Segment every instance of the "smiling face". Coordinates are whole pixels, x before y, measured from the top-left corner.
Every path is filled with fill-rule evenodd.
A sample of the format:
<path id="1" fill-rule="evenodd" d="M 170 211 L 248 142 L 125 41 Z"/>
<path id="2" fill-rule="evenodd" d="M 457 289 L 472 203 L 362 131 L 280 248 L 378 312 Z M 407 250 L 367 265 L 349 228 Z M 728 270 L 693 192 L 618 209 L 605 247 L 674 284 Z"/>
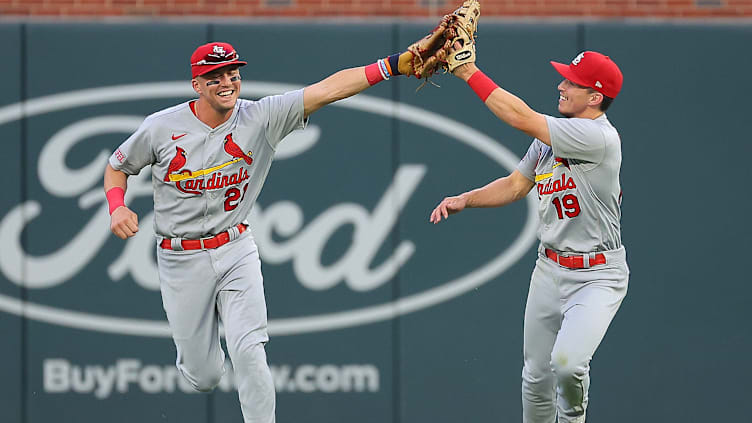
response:
<path id="1" fill-rule="evenodd" d="M 595 90 L 577 84 L 565 78 L 557 87 L 559 92 L 558 109 L 561 114 L 567 117 L 575 117 L 594 118 L 601 114 L 599 109 L 599 105 L 603 99 L 603 95 Z"/>
<path id="2" fill-rule="evenodd" d="M 193 87 L 200 97 L 200 101 L 206 102 L 216 113 L 223 114 L 232 111 L 238 99 L 241 86 L 241 80 L 237 65 L 230 65 L 215 70 L 206 74 L 197 77 L 192 80 Z"/>

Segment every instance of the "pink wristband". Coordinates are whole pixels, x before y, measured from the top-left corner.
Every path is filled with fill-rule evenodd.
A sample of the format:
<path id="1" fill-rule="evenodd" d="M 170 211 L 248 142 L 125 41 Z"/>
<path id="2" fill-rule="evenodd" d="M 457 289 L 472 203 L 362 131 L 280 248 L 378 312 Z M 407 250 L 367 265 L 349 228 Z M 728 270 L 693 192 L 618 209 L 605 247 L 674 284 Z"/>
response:
<path id="1" fill-rule="evenodd" d="M 119 187 L 114 187 L 106 192 L 106 196 L 109 206 L 109 214 L 111 215 L 117 208 L 121 206 L 125 206 L 124 199 L 124 192 L 123 188 Z"/>
<path id="2" fill-rule="evenodd" d="M 379 82 L 386 80 L 379 69 L 379 66 L 377 62 L 372 64 L 365 66 L 365 74 L 367 78 L 369 85 L 374 85 Z"/>
<path id="3" fill-rule="evenodd" d="M 474 73 L 470 77 L 467 82 L 468 84 L 484 103 L 487 99 L 495 89 L 499 88 L 497 84 L 482 72 L 479 70 Z"/>

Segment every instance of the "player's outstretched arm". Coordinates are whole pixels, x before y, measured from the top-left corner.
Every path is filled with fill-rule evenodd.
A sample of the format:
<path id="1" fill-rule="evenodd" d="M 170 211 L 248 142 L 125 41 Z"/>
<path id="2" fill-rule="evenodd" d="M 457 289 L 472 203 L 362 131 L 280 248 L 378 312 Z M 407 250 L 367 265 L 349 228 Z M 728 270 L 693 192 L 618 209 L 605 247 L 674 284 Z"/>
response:
<path id="1" fill-rule="evenodd" d="M 319 82 L 304 88 L 304 112 L 306 117 L 322 107 L 331 103 L 357 94 L 369 87 L 394 76 L 402 75 L 413 76 L 419 79 L 426 79 L 433 75 L 439 66 L 443 65 L 451 45 L 450 41 L 453 33 L 449 28 L 452 21 L 451 16 L 447 15 L 442 18 L 437 26 L 424 37 L 410 45 L 406 51 L 388 56 L 369 65 L 341 70 Z"/>
<path id="2" fill-rule="evenodd" d="M 304 112 L 306 117 L 322 107 L 331 103 L 354 95 L 361 92 L 370 86 L 364 67 L 359 67 L 341 70 L 319 82 L 311 85 L 305 88 L 303 97 L 304 105 Z"/>
<path id="3" fill-rule="evenodd" d="M 124 203 L 124 195 L 127 188 L 127 176 L 124 172 L 116 170 L 109 164 L 106 167 L 104 177 L 104 188 L 109 205 L 109 209 L 111 217 L 111 231 L 122 240 L 135 235 L 138 230 L 138 215 L 126 207 Z"/>
<path id="4" fill-rule="evenodd" d="M 537 139 L 550 146 L 550 136 L 548 126 L 544 115 L 533 110 L 520 98 L 498 86 L 472 63 L 467 63 L 455 69 L 453 74 L 467 83 L 493 113 L 500 119 L 511 126 Z"/>
<path id="5" fill-rule="evenodd" d="M 476 67 L 476 35 L 480 13 L 480 3 L 476 0 L 466 0 L 461 7 L 453 13 L 449 31 L 452 35 L 448 48 L 445 69 L 466 82 L 496 116 L 511 126 L 524 132 L 550 145 L 550 136 L 545 116 L 534 111 L 521 99 L 501 88 Z"/>
<path id="6" fill-rule="evenodd" d="M 449 215 L 457 213 L 467 208 L 476 208 L 499 207 L 504 206 L 525 197 L 534 186 L 534 182 L 528 179 L 516 169 L 512 174 L 494 181 L 483 187 L 464 193 L 460 195 L 446 198 L 441 201 L 432 212 L 429 219 L 430 222 L 435 224 L 439 222 L 443 219 L 447 219 Z"/>

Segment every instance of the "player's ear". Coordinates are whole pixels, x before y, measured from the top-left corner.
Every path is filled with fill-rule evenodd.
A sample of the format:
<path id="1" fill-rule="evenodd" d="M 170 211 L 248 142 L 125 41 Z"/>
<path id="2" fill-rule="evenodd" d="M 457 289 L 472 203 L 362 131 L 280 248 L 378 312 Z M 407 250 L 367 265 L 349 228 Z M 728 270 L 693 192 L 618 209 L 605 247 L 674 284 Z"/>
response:
<path id="1" fill-rule="evenodd" d="M 201 93 L 201 87 L 199 83 L 196 78 L 195 78 L 191 80 L 192 86 L 195 92 L 200 95 Z"/>
<path id="2" fill-rule="evenodd" d="M 603 101 L 604 95 L 599 92 L 593 90 L 590 94 L 589 101 L 588 105 L 593 106 L 597 106 Z"/>

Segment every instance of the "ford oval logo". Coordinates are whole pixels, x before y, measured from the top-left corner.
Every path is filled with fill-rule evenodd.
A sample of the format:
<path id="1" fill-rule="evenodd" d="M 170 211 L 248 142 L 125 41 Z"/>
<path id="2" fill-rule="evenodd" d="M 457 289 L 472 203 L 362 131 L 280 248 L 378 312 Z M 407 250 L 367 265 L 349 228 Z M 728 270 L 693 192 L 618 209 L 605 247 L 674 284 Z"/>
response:
<path id="1" fill-rule="evenodd" d="M 101 168 L 109 154 L 102 151 L 91 164 L 73 171 L 65 167 L 65 153 L 80 139 L 106 132 L 133 132 L 142 120 L 141 116 L 113 116 L 88 118 L 69 125 L 56 133 L 43 148 L 38 159 L 40 163 L 39 182 L 50 194 L 61 197 L 78 197 L 78 205 L 83 209 L 98 206 L 98 211 L 81 231 L 56 252 L 37 256 L 27 255 L 20 240 L 23 228 L 41 212 L 41 203 L 30 200 L 13 207 L 0 221 L 0 271 L 12 282 L 30 289 L 45 289 L 64 283 L 90 262 L 98 250 L 110 237 L 107 207 L 99 186 L 92 190 L 93 182 L 101 180 Z M 384 303 L 336 312 L 274 319 L 269 320 L 269 334 L 280 336 L 344 328 L 387 320 L 441 303 L 475 288 L 498 276 L 520 259 L 536 240 L 537 215 L 535 195 L 527 196 L 526 221 L 518 235 L 506 249 L 469 273 L 449 281 L 436 282 L 428 289 Z M 80 107 L 117 102 L 161 98 L 190 98 L 196 96 L 188 83 L 180 81 L 126 85 L 81 90 L 37 98 L 0 108 L 0 125 L 36 115 Z M 494 140 L 478 131 L 450 118 L 408 105 L 361 94 L 331 105 L 390 118 L 396 117 L 406 122 L 444 134 L 476 150 L 510 172 L 515 169 L 519 160 L 513 153 Z M 64 309 L 27 301 L 0 293 L 0 310 L 43 322 L 80 329 L 139 336 L 170 337 L 167 321 L 118 317 Z M 146 258 L 153 250 L 154 241 L 151 225 L 142 223 L 142 230 L 125 244 L 123 255 L 108 267 L 107 272 L 114 281 L 129 273 L 146 286 L 157 276 L 156 268 Z M 292 85 L 256 81 L 243 83 L 244 94 L 259 97 L 302 88 Z M 312 146 L 319 130 L 314 126 L 297 135 L 298 140 L 278 152 L 278 158 L 291 157 Z M 256 237 L 265 259 L 278 262 L 291 259 L 295 252 L 270 249 L 267 259 L 263 243 L 271 236 L 262 229 Z M 128 195 L 150 195 L 151 190 L 148 172 L 142 172 L 129 186 Z M 425 170 L 415 164 L 398 168 L 394 181 L 418 180 Z M 286 216 L 299 228 L 299 210 L 288 202 L 278 207 L 276 216 Z M 398 264 L 409 258 L 414 245 L 406 240 L 394 252 L 394 261 Z M 325 279 L 300 280 L 308 289 L 322 289 Z M 138 258 L 140 266 L 129 266 L 123 257 Z M 250 220 L 264 218 L 255 209 Z M 351 286 L 353 290 L 369 290 L 368 286 Z M 149 222 L 150 216 L 141 216 L 141 222 Z M 42 162 L 48 171 L 42 173 Z M 394 267 L 391 274 L 400 268 Z"/>

